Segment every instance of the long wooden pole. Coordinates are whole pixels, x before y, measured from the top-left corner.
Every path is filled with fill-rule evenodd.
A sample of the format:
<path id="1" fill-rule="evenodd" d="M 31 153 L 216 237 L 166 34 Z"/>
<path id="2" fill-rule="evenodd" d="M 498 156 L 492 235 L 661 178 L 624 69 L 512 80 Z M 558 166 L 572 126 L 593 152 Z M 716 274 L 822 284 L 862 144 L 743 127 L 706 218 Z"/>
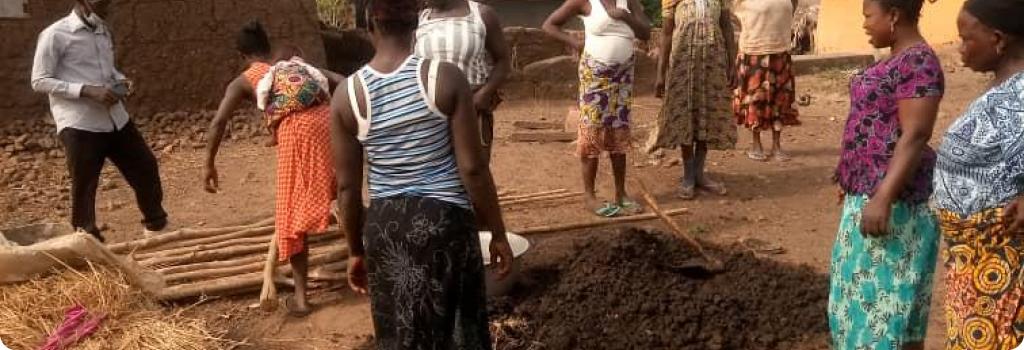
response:
<path id="1" fill-rule="evenodd" d="M 259 227 L 268 225 L 253 226 L 253 225 L 240 226 L 202 229 L 184 229 L 159 235 L 149 238 L 128 242 L 110 245 L 106 247 L 115 253 L 122 254 L 145 249 L 162 245 L 172 242 L 186 240 L 216 236 L 225 234 Z"/>
<path id="2" fill-rule="evenodd" d="M 569 192 L 565 189 L 558 189 L 555 190 L 540 192 L 529 194 L 501 197 L 498 199 L 501 201 L 510 201 L 530 198 L 539 197 L 556 194 L 559 194 Z"/>
<path id="3" fill-rule="evenodd" d="M 264 236 L 248 237 L 223 241 L 209 244 L 200 244 L 192 246 L 188 246 L 165 250 L 152 251 L 148 253 L 138 254 L 134 256 L 136 260 L 146 260 L 165 257 L 177 256 L 191 253 L 195 251 L 214 250 L 236 246 L 240 246 L 259 243 L 266 244 L 272 240 L 272 235 L 270 236 Z"/>
<path id="4" fill-rule="evenodd" d="M 267 258 L 264 263 L 263 278 L 263 283 L 259 301 L 260 308 L 264 311 L 273 311 L 277 306 L 277 295 L 276 286 L 274 281 L 279 251 L 276 232 L 269 244 Z"/>
<path id="5" fill-rule="evenodd" d="M 164 275 L 164 278 L 168 285 L 180 284 L 184 282 L 192 282 L 233 276 L 263 271 L 265 278 L 265 282 L 271 282 L 277 275 L 276 271 L 278 264 L 276 257 L 273 260 L 269 259 L 263 261 L 237 266 L 225 268 L 203 270 L 178 274 Z M 337 260 L 325 260 L 325 257 L 332 257 L 337 255 L 332 252 L 339 250 L 337 248 L 331 248 L 330 250 L 316 254 L 311 254 L 308 264 L 311 269 L 321 269 L 328 264 L 342 264 L 346 262 L 347 254 Z M 268 257 L 276 255 L 276 248 L 271 248 Z M 266 283 L 263 290 L 267 290 Z"/>
<path id="6" fill-rule="evenodd" d="M 508 206 L 536 202 L 569 198 L 581 196 L 583 195 L 583 192 L 575 192 L 571 193 L 567 193 L 555 194 L 545 196 L 528 198 L 506 201 L 501 203 L 502 206 Z"/>
<path id="7" fill-rule="evenodd" d="M 645 186 L 641 186 L 642 197 L 649 207 L 673 232 L 699 254 L 707 263 L 706 269 L 713 271 L 720 271 L 724 270 L 724 263 L 708 254 L 701 244 L 684 231 L 676 222 L 660 209 L 658 204 L 651 194 L 646 190 Z"/>
<path id="8" fill-rule="evenodd" d="M 222 259 L 264 251 L 267 247 L 267 243 L 259 243 L 246 245 L 229 247 L 213 250 L 194 250 L 188 253 L 173 256 L 156 258 L 140 261 L 140 264 L 147 267 L 155 267 L 212 261 Z M 341 233 L 334 231 L 333 232 L 312 236 L 308 239 L 311 246 L 314 244 L 324 242 L 330 239 L 340 237 Z"/>
<path id="9" fill-rule="evenodd" d="M 220 261 L 207 262 L 159 268 L 156 271 L 164 276 L 204 270 L 209 270 L 247 265 L 253 263 L 262 262 L 266 260 L 266 256 L 261 254 L 257 256 L 248 256 L 237 259 Z"/>
<path id="10" fill-rule="evenodd" d="M 598 227 L 608 226 L 627 223 L 650 220 L 659 218 L 656 214 L 643 214 L 641 215 L 611 218 L 602 220 L 545 226 L 541 226 L 529 228 L 523 230 L 513 231 L 517 234 L 524 235 L 532 235 L 546 233 L 575 230 Z M 673 216 L 688 213 L 690 209 L 684 208 L 666 210 L 662 213 L 668 216 Z"/>
<path id="11" fill-rule="evenodd" d="M 205 281 L 189 284 L 178 285 L 166 288 L 158 295 L 159 300 L 170 301 L 200 296 L 204 295 L 211 296 L 220 296 L 233 295 L 258 290 L 263 283 L 264 277 L 262 271 L 248 274 L 209 281 Z M 325 255 L 334 260 L 342 259 L 348 253 L 347 249 L 339 249 L 331 253 Z M 285 266 L 281 269 L 286 272 L 291 270 L 290 266 Z M 282 281 L 276 281 L 278 284 Z"/>
<path id="12" fill-rule="evenodd" d="M 258 236 L 268 237 L 274 233 L 274 226 L 265 226 L 263 227 L 258 227 L 237 231 L 215 236 L 171 242 L 159 246 L 151 247 L 145 251 L 150 253 L 203 245 L 209 245 L 233 240 Z"/>

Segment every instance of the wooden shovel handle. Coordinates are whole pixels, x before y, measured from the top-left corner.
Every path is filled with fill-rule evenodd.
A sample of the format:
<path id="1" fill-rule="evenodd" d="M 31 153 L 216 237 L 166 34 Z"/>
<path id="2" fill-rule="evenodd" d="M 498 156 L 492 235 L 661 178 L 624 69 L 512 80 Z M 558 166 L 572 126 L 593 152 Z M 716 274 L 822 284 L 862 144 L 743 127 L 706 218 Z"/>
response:
<path id="1" fill-rule="evenodd" d="M 276 232 L 269 243 L 267 259 L 265 263 L 265 267 L 263 273 L 263 285 L 260 297 L 260 307 L 265 311 L 271 311 L 277 307 L 277 294 L 275 282 L 276 272 L 276 268 L 278 257 L 277 233 Z"/>
<path id="2" fill-rule="evenodd" d="M 651 210 L 657 215 L 659 219 L 667 225 L 677 236 L 681 238 L 701 255 L 706 261 L 714 260 L 705 251 L 701 244 L 682 230 L 674 220 L 663 212 L 652 195 L 650 194 L 645 185 L 640 179 L 635 180 L 638 184 L 644 201 Z"/>

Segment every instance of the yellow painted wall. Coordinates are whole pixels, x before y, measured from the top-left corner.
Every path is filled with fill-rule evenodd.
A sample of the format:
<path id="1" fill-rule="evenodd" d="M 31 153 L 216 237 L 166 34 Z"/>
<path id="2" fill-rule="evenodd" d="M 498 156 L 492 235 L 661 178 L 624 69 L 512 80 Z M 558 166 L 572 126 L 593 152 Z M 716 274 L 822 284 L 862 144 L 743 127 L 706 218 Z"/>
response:
<path id="1" fill-rule="evenodd" d="M 863 20 L 862 9 L 863 0 L 822 0 L 818 20 L 816 39 L 818 53 L 853 52 L 868 52 L 873 50 L 862 27 Z M 958 36 L 956 25 L 956 19 L 964 0 L 939 0 L 934 3 L 925 2 L 920 23 L 921 31 L 929 42 L 934 45 L 938 45 L 957 42 Z"/>

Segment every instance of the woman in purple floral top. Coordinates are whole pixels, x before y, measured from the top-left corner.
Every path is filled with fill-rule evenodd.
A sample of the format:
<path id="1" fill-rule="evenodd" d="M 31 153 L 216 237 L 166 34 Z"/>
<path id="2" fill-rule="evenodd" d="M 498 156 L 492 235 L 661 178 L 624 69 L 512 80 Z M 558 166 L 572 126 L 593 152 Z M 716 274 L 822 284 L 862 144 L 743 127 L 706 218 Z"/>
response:
<path id="1" fill-rule="evenodd" d="M 835 175 L 844 204 L 838 235 L 832 254 L 829 313 L 833 350 L 871 349 L 882 350 L 923 349 L 931 295 L 931 286 L 938 249 L 939 231 L 936 218 L 927 203 L 932 191 L 931 181 L 936 158 L 935 152 L 928 147 L 944 88 L 943 70 L 938 58 L 920 34 L 917 24 L 924 0 L 864 0 L 865 29 L 874 47 L 891 49 L 891 57 L 871 65 L 851 78 L 851 107 L 844 134 L 840 161 Z"/>

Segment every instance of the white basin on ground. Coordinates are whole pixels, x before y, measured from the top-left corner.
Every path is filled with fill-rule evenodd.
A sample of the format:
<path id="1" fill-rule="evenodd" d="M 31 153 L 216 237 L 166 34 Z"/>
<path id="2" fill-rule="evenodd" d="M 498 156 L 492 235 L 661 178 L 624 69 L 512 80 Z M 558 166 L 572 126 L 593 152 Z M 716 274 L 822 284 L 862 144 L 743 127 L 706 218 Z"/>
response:
<path id="1" fill-rule="evenodd" d="M 492 237 L 491 231 L 481 231 L 479 235 L 481 247 L 485 268 L 485 277 L 487 292 L 487 296 L 497 296 L 507 294 L 510 290 L 519 274 L 520 258 L 530 249 L 530 242 L 525 238 L 508 231 L 506 235 L 513 252 L 514 259 L 511 273 L 505 279 L 498 281 L 498 272 L 490 268 L 490 252 L 489 248 Z"/>

